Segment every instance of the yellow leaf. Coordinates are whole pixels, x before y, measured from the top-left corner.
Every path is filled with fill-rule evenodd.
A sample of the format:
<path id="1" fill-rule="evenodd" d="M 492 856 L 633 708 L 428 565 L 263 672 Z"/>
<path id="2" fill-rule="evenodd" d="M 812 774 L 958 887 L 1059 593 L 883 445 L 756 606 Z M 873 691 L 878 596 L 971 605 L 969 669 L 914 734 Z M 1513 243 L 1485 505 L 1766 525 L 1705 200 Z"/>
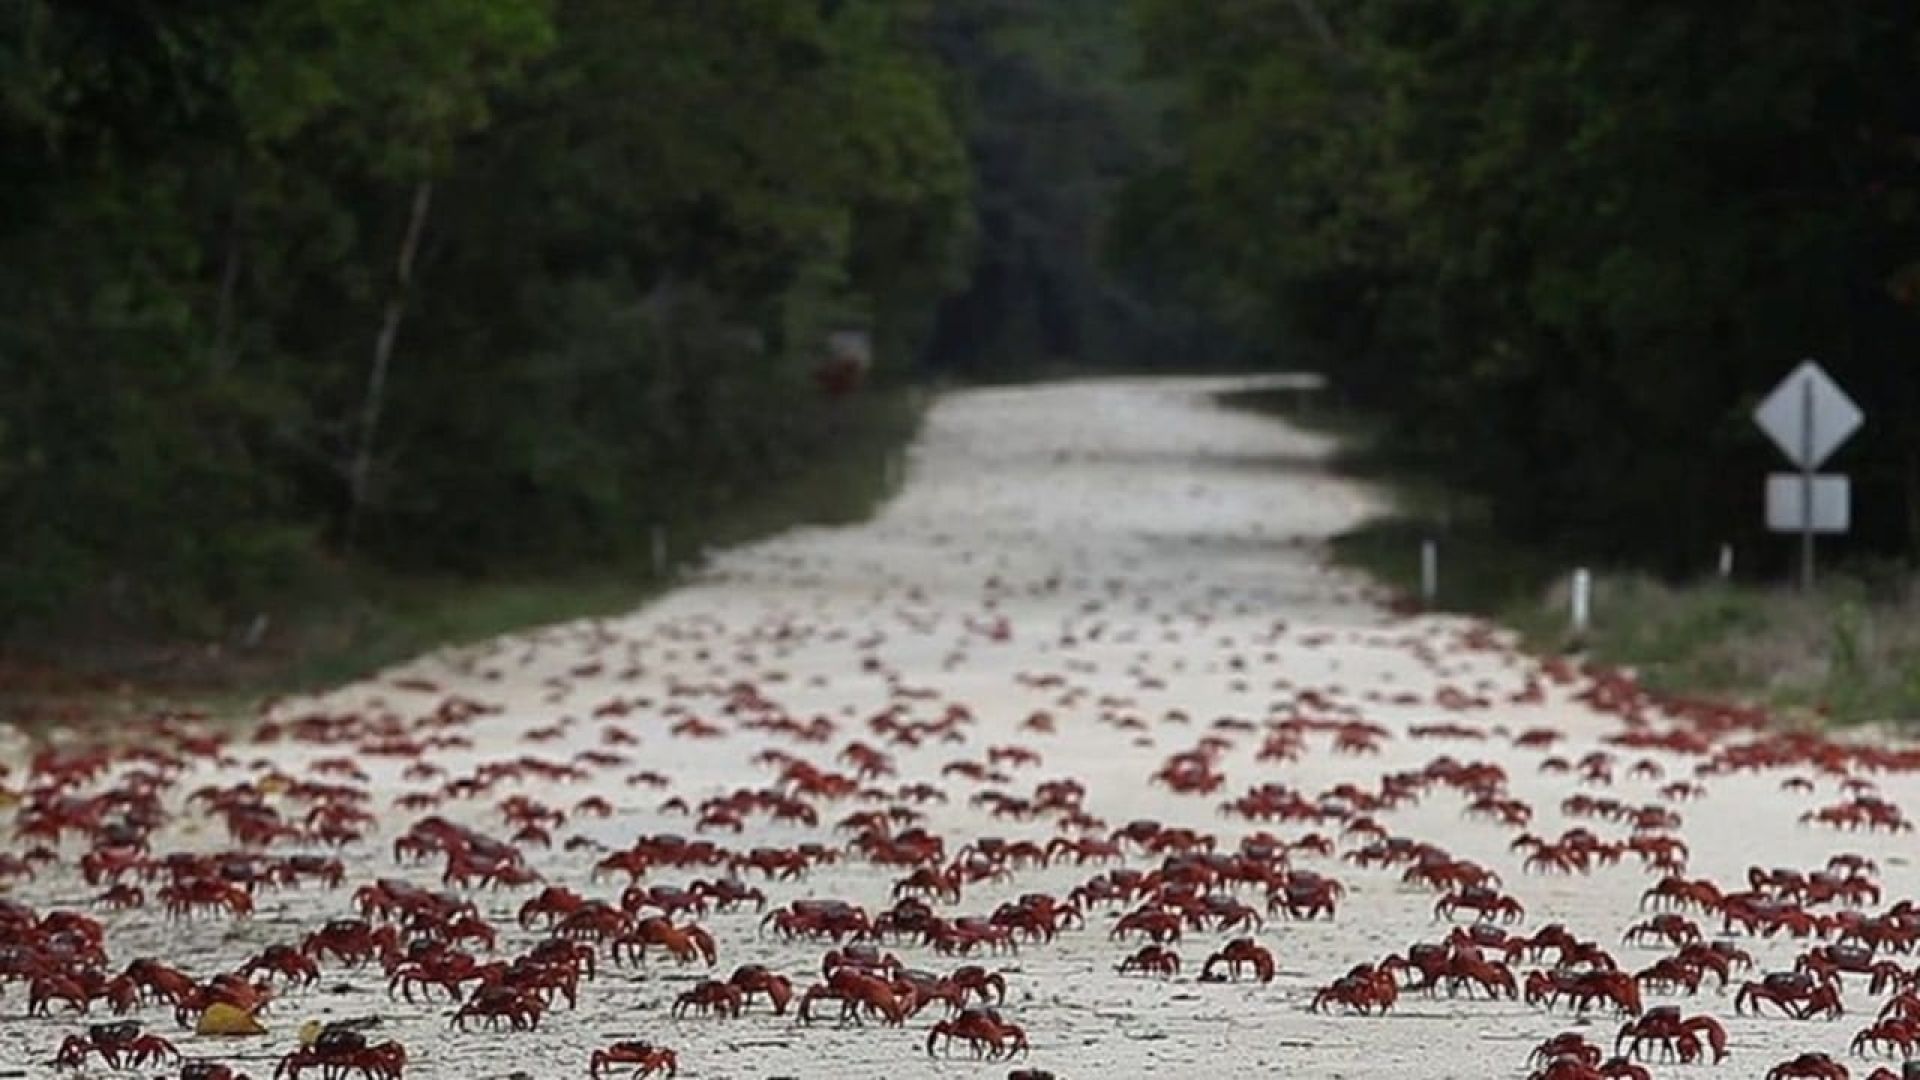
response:
<path id="1" fill-rule="evenodd" d="M 203 1012 L 195 1028 L 198 1035 L 221 1035 L 240 1036 L 264 1034 L 265 1029 L 254 1015 L 231 1005 L 217 1002 Z"/>

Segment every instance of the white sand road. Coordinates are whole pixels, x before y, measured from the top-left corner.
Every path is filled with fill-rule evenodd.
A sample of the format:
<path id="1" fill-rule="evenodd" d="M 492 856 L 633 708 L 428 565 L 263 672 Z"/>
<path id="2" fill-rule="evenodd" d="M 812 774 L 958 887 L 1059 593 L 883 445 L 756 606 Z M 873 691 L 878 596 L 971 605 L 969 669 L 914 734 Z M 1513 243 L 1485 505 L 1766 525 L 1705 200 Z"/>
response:
<path id="1" fill-rule="evenodd" d="M 1339 825 L 1255 824 L 1217 812 L 1221 801 L 1269 781 L 1315 795 L 1345 781 L 1374 790 L 1383 774 L 1420 768 L 1442 755 L 1503 765 L 1543 836 L 1583 824 L 1611 840 L 1626 826 L 1563 816 L 1560 801 L 1576 791 L 1645 805 L 1698 759 L 1620 749 L 1611 787 L 1539 770 L 1543 751 L 1516 747 L 1510 735 L 1546 724 L 1569 736 L 1551 752 L 1577 759 L 1621 726 L 1553 686 L 1543 703 L 1513 704 L 1540 667 L 1462 619 L 1393 617 L 1366 583 L 1327 566 L 1321 541 L 1378 509 L 1370 494 L 1325 472 L 1323 440 L 1213 403 L 1231 379 L 1094 380 L 948 394 L 933 409 L 900 493 L 869 524 L 801 530 L 719 555 L 680 588 L 625 618 L 561 626 L 425 657 L 366 683 L 276 707 L 279 720 L 317 712 L 424 717 L 452 693 L 500 707 L 460 730 L 473 744 L 432 755 L 453 775 L 522 754 L 559 762 L 588 747 L 618 750 L 632 760 L 569 783 L 505 782 L 479 799 L 447 801 L 437 812 L 504 835 L 498 801 L 516 792 L 565 809 L 591 793 L 613 802 L 611 818 L 574 817 L 528 859 L 550 881 L 613 898 L 620 883 L 587 881 L 596 854 L 561 846 L 578 833 L 617 848 L 648 832 L 692 832 L 695 823 L 660 806 L 774 783 L 761 751 L 777 749 L 827 767 L 855 739 L 888 751 L 898 770 L 874 786 L 930 781 L 951 799 L 924 809 L 951 851 L 979 835 L 1045 840 L 1059 834 L 1053 818 L 998 820 L 971 797 L 988 787 L 1027 797 L 1042 780 L 1072 778 L 1086 785 L 1085 810 L 1115 827 L 1142 817 L 1213 832 L 1227 849 L 1259 827 L 1289 838 Z M 1443 935 L 1430 892 L 1334 857 L 1296 856 L 1296 866 L 1337 876 L 1349 890 L 1333 921 L 1271 921 L 1254 935 L 1279 958 L 1272 984 L 1199 982 L 1200 963 L 1233 933 L 1191 932 L 1176 945 L 1186 968 L 1170 982 L 1118 975 L 1114 965 L 1138 943 L 1109 941 L 1112 906 L 1052 943 L 974 960 L 1002 968 L 1010 986 L 1003 1013 L 1028 1031 L 1032 1056 L 1013 1065 L 1082 1077 L 1276 1076 L 1365 1080 L 1524 1077 L 1531 1045 L 1578 1022 L 1520 1002 L 1408 996 L 1385 1018 L 1308 1012 L 1314 990 L 1353 966 Z M 308 1017 L 382 1016 L 380 1035 L 407 1045 L 410 1078 L 584 1077 L 589 1051 L 616 1038 L 644 1038 L 677 1049 L 682 1077 L 1003 1077 L 1012 1066 L 923 1050 L 938 1005 L 903 1027 L 804 1025 L 757 1007 L 739 1019 L 670 1016 L 672 998 L 709 971 L 653 960 L 647 968 L 610 968 L 533 1032 L 450 1031 L 451 1005 L 392 1002 L 379 972 L 329 968 L 319 987 L 287 990 L 266 1014 L 269 1037 L 226 1042 L 176 1033 L 184 1054 L 230 1061 L 262 1080 Z M 1840 798 L 1834 777 L 1810 793 L 1784 793 L 1774 772 L 1707 777 L 1705 798 L 1677 805 L 1696 875 L 1737 888 L 1750 864 L 1817 869 L 1835 851 L 1877 859 L 1889 900 L 1920 895 L 1912 838 L 1796 826 L 1801 811 Z M 1638 969 L 1665 951 L 1620 943 L 1653 876 L 1629 859 L 1586 876 L 1528 875 L 1509 845 L 1516 830 L 1463 816 L 1460 795 L 1437 788 L 1418 803 L 1376 815 L 1387 829 L 1494 867 L 1528 910 L 1523 930 L 1562 921 Z M 352 910 L 351 889 L 262 892 L 251 920 L 166 920 L 157 908 L 102 913 L 114 962 L 155 955 L 203 977 Z M 1735 1018 L 1730 991 L 1675 1001 L 1728 1024 L 1732 1054 L 1724 1065 L 1651 1065 L 1655 1076 L 1760 1077 L 1779 1060 L 1812 1049 L 1840 1056 L 1878 1002 L 1849 979 L 1842 1022 Z M 437 784 L 402 779 L 406 759 L 288 740 L 233 745 L 228 764 L 196 761 L 168 796 L 176 809 L 187 791 L 349 754 L 368 771 L 376 805 Z M 1264 721 L 1296 714 L 1360 717 L 1389 729 L 1375 756 L 1338 753 L 1317 733 L 1296 762 L 1257 761 Z M 763 936 L 751 910 L 705 916 L 719 943 L 719 974 L 758 961 L 812 983 L 825 945 Z M 77 1017 L 28 1018 L 18 984 L 0 993 L 0 1075 L 40 1076 Z M 834 896 L 881 908 L 899 871 L 849 859 L 794 882 L 761 883 L 773 901 Z M 1026 891 L 1062 894 L 1102 868 L 1056 864 L 970 887 L 951 912 L 981 914 Z M 395 866 L 389 842 L 418 815 L 389 809 L 364 844 L 346 848 L 351 885 L 384 874 L 437 885 L 438 865 Z M 745 725 L 724 706 L 743 682 L 797 718 L 831 717 L 834 735 L 816 746 Z M 829 838 L 842 816 L 887 803 L 822 803 L 818 829 L 751 816 L 743 833 L 701 834 L 737 849 Z M 1169 755 L 1220 735 L 1220 791 L 1188 796 L 1148 782 Z M 957 703 L 973 714 L 962 741 L 891 745 L 868 722 L 889 708 L 908 720 L 935 720 Z M 11 897 L 42 908 L 89 903 L 68 839 L 67 862 L 11 886 Z M 987 786 L 942 770 L 1000 745 L 1030 748 L 1041 760 Z M 218 825 L 184 809 L 156 838 L 157 850 L 228 846 Z M 511 925 L 525 890 L 474 894 L 515 952 L 538 937 Z M 1762 969 L 1790 967 L 1796 944 L 1746 940 Z M 1466 724 L 1484 739 L 1411 738 L 1410 725 Z M 1874 777 L 1886 798 L 1912 804 L 1916 780 L 1907 772 Z M 890 946 L 914 966 L 945 969 L 961 961 L 909 944 Z M 691 715 L 724 729 L 715 740 L 675 737 L 669 726 Z M 1626 766 L 1645 755 L 1662 763 L 1665 780 L 1630 777 Z M 670 791 L 624 783 L 637 768 L 665 773 Z M 1445 709 L 1443 689 L 1489 701 L 1487 708 Z M 714 871 L 658 869 L 649 882 L 679 883 Z M 605 747 L 609 724 L 631 731 L 638 746 Z M 146 1010 L 149 1029 L 176 1035 L 165 1010 Z M 1615 1020 L 1598 1017 L 1584 1030 L 1610 1044 Z M 1056 717 L 1051 734 L 1023 726 L 1038 709 Z M 622 718 L 594 715 L 615 698 L 635 704 Z M 1851 1058 L 1855 1078 L 1879 1063 Z"/>

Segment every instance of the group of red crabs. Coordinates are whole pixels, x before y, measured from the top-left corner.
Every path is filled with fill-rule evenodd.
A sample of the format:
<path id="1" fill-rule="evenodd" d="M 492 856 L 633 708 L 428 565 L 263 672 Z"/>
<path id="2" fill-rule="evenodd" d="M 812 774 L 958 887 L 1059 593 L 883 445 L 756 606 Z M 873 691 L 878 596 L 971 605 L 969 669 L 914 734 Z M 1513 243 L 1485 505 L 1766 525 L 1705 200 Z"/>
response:
<path id="1" fill-rule="evenodd" d="M 1263 939 L 1271 919 L 1311 925 L 1337 919 L 1351 878 L 1386 876 L 1433 895 L 1434 938 L 1353 966 L 1297 1000 L 1309 1012 L 1388 1015 L 1409 995 L 1517 1000 L 1542 1010 L 1622 1018 L 1612 1042 L 1570 1029 L 1539 1042 L 1523 1065 L 1533 1080 L 1647 1079 L 1649 1062 L 1720 1063 L 1730 1055 L 1721 1020 L 1689 1006 L 1704 990 L 1731 994 L 1733 1013 L 1774 1012 L 1789 1020 L 1841 1017 L 1850 979 L 1884 1000 L 1846 1048 L 1855 1056 L 1920 1055 L 1920 970 L 1902 961 L 1920 942 L 1920 905 L 1883 895 L 1874 858 L 1838 850 L 1821 867 L 1752 869 L 1737 882 L 1690 878 L 1682 811 L 1721 776 L 1778 771 L 1786 798 L 1833 786 L 1839 801 L 1806 809 L 1801 822 L 1861 841 L 1912 830 L 1901 809 L 1878 795 L 1874 775 L 1920 768 L 1920 753 L 1775 726 L 1760 712 L 1654 696 L 1620 673 L 1544 661 L 1507 704 L 1538 703 L 1551 686 L 1620 722 L 1595 750 L 1567 757 L 1553 727 L 1512 732 L 1463 722 L 1503 703 L 1448 688 L 1432 704 L 1455 716 L 1394 731 L 1306 690 L 1260 721 L 1224 716 L 1147 779 L 1242 825 L 1234 834 L 1149 820 L 1103 821 L 1079 778 L 1015 779 L 1046 765 L 1032 746 L 990 745 L 924 776 L 903 775 L 896 754 L 973 742 L 974 714 L 896 680 L 893 703 L 847 735 L 849 721 L 794 715 L 753 684 L 675 688 L 714 707 L 614 696 L 582 718 L 522 732 L 526 750 L 483 758 L 470 732 L 499 709 L 414 678 L 392 686 L 431 707 L 296 715 L 229 738 L 186 716 L 158 716 L 139 745 L 47 746 L 0 781 L 16 804 L 0 887 L 88 894 L 85 905 L 44 907 L 0 898 L 0 987 L 23 986 L 26 1015 L 72 1025 L 50 1062 L 58 1068 L 176 1069 L 181 1080 L 238 1080 L 232 1064 L 183 1054 L 147 1025 L 195 1029 L 211 1009 L 271 1019 L 316 1008 L 316 985 L 379 969 L 395 1011 L 447 1006 L 445 1039 L 497 1039 L 554 1022 L 588 995 L 632 994 L 633 978 L 607 979 L 608 969 L 706 968 L 651 1025 L 726 1022 L 926 1025 L 915 1051 L 999 1062 L 1044 1053 L 1046 1037 L 1014 1018 L 1005 959 L 1074 936 L 1110 939 L 1119 974 L 1179 979 L 1188 935 L 1216 934 L 1197 981 L 1272 984 L 1283 961 Z M 1615 943 L 1554 923 L 1526 928 L 1527 908 L 1493 869 L 1387 826 L 1395 810 L 1445 795 L 1459 800 L 1469 828 L 1505 829 L 1524 874 L 1586 875 L 1628 863 L 1647 873 L 1643 917 Z M 1556 808 L 1578 824 L 1552 836 L 1530 831 L 1538 808 L 1511 793 L 1503 766 L 1450 755 L 1314 793 L 1272 779 L 1221 800 L 1227 757 L 1253 738 L 1253 767 L 1276 776 L 1317 747 L 1361 761 L 1394 739 L 1471 744 L 1502 737 L 1578 788 Z M 337 892 L 333 917 L 217 970 L 184 971 L 161 956 L 113 956 L 118 930 L 159 914 L 197 935 L 202 921 L 248 920 L 286 889 Z M 371 1019 L 321 1025 L 276 1061 L 272 1076 L 397 1080 L 432 1047 L 405 1048 Z M 647 764 L 640 737 L 716 741 L 753 731 L 766 746 L 741 765 L 769 778 L 728 792 L 685 791 Z M 675 1076 L 683 1062 L 655 1033 L 605 1044 L 579 1065 L 591 1075 Z M 818 943 L 819 962 L 807 972 L 723 954 L 711 928 L 725 922 L 769 941 Z M 886 905 L 805 894 L 817 868 L 860 864 L 892 879 Z M 1854 1075 L 1844 1057 L 1812 1050 L 1741 1070 L 1773 1080 L 1843 1080 Z M 1058 894 L 1034 891 L 966 914 L 968 893 L 1064 864 L 1080 879 Z M 948 800 L 964 800 L 1022 836 L 944 835 L 927 823 Z M 649 832 L 608 843 L 628 808 L 690 817 L 688 833 Z M 1792 968 L 1758 973 L 1742 940 L 1803 942 Z M 1658 801 L 1638 806 L 1606 794 L 1618 774 L 1657 786 Z M 538 751 L 576 726 L 594 732 L 593 745 L 560 759 Z M 225 841 L 199 844 L 168 826 L 186 816 L 214 821 Z M 1025 742 L 1041 746 L 1062 721 L 1044 709 L 1021 722 Z M 1148 721 L 1116 699 L 1099 719 L 1140 737 Z M 804 829 L 806 841 L 748 847 L 742 833 Z M 362 766 L 378 760 L 405 789 L 384 795 Z M 1062 676 L 1022 676 L 1031 688 L 1064 689 Z M 1865 1080 L 1894 1080 L 1894 1067 L 1876 1065 Z M 589 790 L 565 806 L 540 796 Z M 1022 1063 L 1015 1080 L 1053 1075 Z M 1479 630 L 1463 646 L 1498 647 Z"/>

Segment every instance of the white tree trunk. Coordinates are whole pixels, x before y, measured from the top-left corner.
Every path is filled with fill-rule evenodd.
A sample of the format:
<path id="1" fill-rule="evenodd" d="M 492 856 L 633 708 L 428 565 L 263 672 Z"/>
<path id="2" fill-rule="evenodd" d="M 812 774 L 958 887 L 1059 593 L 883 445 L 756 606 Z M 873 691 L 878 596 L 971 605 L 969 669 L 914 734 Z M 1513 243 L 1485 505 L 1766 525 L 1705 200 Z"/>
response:
<path id="1" fill-rule="evenodd" d="M 414 264 L 430 206 L 433 181 L 422 178 L 415 187 L 408 221 L 397 260 L 395 286 L 386 306 L 376 340 L 361 412 L 356 448 L 349 466 L 349 505 L 344 534 L 345 545 L 351 548 L 367 497 L 380 418 L 383 411 L 392 356 L 398 332 L 405 313 Z"/>
<path id="2" fill-rule="evenodd" d="M 1293 4 L 1298 14 L 1323 47 L 1329 51 L 1338 54 L 1343 51 L 1329 21 L 1313 0 L 1293 0 Z"/>

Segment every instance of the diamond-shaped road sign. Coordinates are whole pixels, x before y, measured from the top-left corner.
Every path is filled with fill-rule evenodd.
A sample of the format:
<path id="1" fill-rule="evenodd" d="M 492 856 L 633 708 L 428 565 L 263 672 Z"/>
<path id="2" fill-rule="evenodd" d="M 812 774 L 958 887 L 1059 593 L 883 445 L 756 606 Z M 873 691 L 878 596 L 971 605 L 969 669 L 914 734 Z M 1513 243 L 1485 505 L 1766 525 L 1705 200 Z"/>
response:
<path id="1" fill-rule="evenodd" d="M 1860 409 L 1814 360 L 1804 360 L 1755 408 L 1754 419 L 1795 465 L 1804 470 L 1814 470 L 1860 426 L 1864 417 Z"/>

